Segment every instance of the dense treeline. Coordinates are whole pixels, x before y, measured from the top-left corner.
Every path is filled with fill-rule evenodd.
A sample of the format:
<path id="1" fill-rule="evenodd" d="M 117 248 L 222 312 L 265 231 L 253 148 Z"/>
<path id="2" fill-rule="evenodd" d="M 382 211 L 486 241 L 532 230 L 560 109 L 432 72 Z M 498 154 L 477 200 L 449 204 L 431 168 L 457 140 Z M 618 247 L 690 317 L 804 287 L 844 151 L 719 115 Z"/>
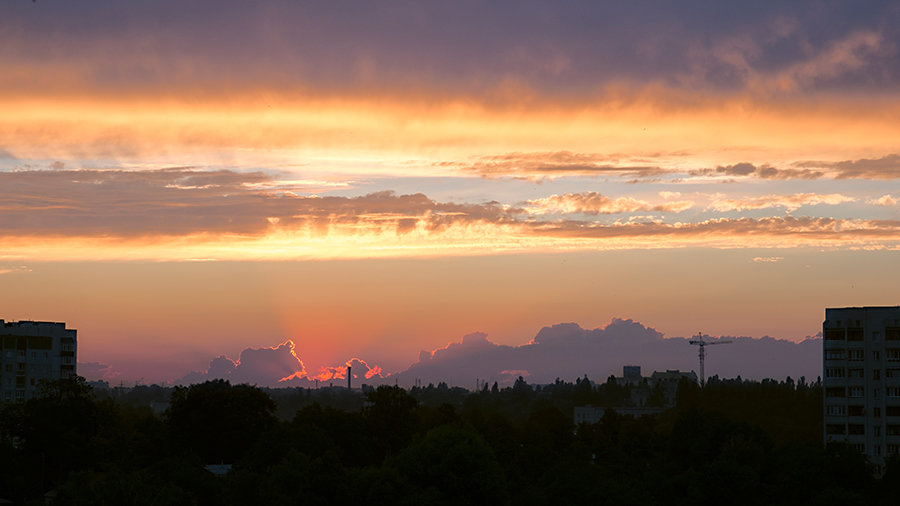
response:
<path id="1" fill-rule="evenodd" d="M 573 426 L 574 405 L 616 406 L 628 402 L 627 388 L 612 381 L 595 385 L 585 379 L 533 387 L 520 378 L 514 386 L 471 392 L 443 384 L 408 390 L 385 386 L 355 391 L 340 389 L 269 391 L 219 380 L 184 388 L 140 387 L 124 392 L 93 392 L 79 379 L 45 385 L 40 396 L 24 403 L 4 406 L 0 414 L 0 497 L 21 504 L 43 504 L 45 492 L 54 491 L 57 504 L 334 504 L 335 500 L 363 500 L 373 504 L 552 504 L 580 502 L 594 504 L 825 504 L 886 503 L 898 493 L 900 464 L 889 467 L 885 477 L 877 480 L 861 455 L 845 445 L 822 446 L 822 385 L 790 380 L 754 382 L 712 378 L 704 388 L 684 380 L 678 387 L 677 406 L 659 414 L 633 418 L 608 409 L 599 424 Z M 225 477 L 215 477 L 204 465 L 234 464 Z M 170 399 L 168 409 L 159 417 L 149 408 L 150 403 Z"/>

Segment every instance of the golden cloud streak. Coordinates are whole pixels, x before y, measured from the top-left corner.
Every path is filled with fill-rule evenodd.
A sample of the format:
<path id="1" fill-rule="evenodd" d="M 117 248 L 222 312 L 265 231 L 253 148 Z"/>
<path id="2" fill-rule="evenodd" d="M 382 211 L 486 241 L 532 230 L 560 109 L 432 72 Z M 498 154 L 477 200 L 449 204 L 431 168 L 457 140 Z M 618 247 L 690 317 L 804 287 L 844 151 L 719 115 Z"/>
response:
<path id="1" fill-rule="evenodd" d="M 233 234 L 190 234 L 182 236 L 141 237 L 129 239 L 79 236 L 44 238 L 10 236 L 3 239 L 0 257 L 33 261 L 86 261 L 117 260 L 170 261 L 226 260 L 310 260 L 481 255 L 502 253 L 586 250 L 650 249 L 691 247 L 746 248 L 750 238 L 754 248 L 786 248 L 812 246 L 833 248 L 896 247 L 900 241 L 900 221 L 840 220 L 828 218 L 808 218 L 718 219 L 695 223 L 632 223 L 605 225 L 589 222 L 562 221 L 549 223 L 537 222 L 496 223 L 485 220 L 452 223 L 437 227 L 426 217 L 418 217 L 414 226 L 401 233 L 399 225 L 368 221 L 349 223 L 336 221 L 323 226 L 301 226 L 288 229 L 274 226 L 265 234 L 256 236 Z"/>
<path id="2" fill-rule="evenodd" d="M 609 92 L 586 103 L 534 102 L 503 106 L 461 98 L 442 99 L 383 97 L 293 97 L 254 95 L 241 98 L 212 97 L 204 101 L 153 97 L 98 98 L 65 96 L 0 98 L 0 136 L 4 149 L 20 159 L 115 159 L 127 164 L 209 164 L 211 160 L 233 166 L 305 163 L 308 170 L 343 168 L 350 172 L 385 172 L 423 175 L 452 173 L 486 154 L 521 152 L 555 152 L 618 153 L 629 164 L 649 161 L 665 169 L 707 167 L 749 159 L 784 165 L 803 159 L 832 161 L 881 156 L 896 150 L 896 140 L 900 135 L 900 102 L 890 97 L 865 100 L 830 97 L 788 102 L 764 102 L 743 96 L 706 98 L 658 90 L 629 95 Z"/>

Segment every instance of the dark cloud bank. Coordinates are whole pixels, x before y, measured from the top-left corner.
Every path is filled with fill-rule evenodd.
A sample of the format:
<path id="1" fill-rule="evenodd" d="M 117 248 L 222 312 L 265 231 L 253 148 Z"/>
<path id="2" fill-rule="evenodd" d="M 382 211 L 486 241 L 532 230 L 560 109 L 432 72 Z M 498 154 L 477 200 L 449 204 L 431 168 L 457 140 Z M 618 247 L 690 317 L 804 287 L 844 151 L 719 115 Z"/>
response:
<path id="1" fill-rule="evenodd" d="M 687 338 L 665 338 L 656 330 L 631 320 L 613 319 L 606 327 L 588 330 L 574 323 L 565 323 L 543 328 L 530 343 L 517 346 L 501 345 L 491 342 L 484 333 L 469 334 L 460 341 L 432 351 L 421 351 L 417 361 L 404 371 L 387 374 L 359 359 L 353 359 L 354 385 L 387 383 L 411 386 L 418 380 L 425 384 L 442 382 L 475 389 L 476 380 L 509 384 L 521 375 L 531 383 L 548 383 L 558 378 L 570 381 L 585 375 L 595 381 L 603 381 L 612 373 L 620 377 L 623 365 L 640 365 L 645 376 L 657 370 L 675 369 L 689 371 L 698 369 L 697 347 L 689 344 Z M 772 338 L 724 337 L 733 343 L 708 349 L 706 367 L 707 376 L 733 377 L 740 376 L 747 379 L 805 377 L 811 381 L 821 374 L 822 353 L 820 338 L 808 338 L 800 343 Z M 220 356 L 212 360 L 208 372 L 192 372 L 175 383 L 188 384 L 215 378 L 274 387 L 314 386 L 316 374 L 308 374 L 300 358 L 302 350 L 295 352 L 289 340 L 277 347 L 245 350 L 237 362 Z M 331 371 L 331 377 L 325 380 L 345 385 L 345 365 L 322 368 Z"/>

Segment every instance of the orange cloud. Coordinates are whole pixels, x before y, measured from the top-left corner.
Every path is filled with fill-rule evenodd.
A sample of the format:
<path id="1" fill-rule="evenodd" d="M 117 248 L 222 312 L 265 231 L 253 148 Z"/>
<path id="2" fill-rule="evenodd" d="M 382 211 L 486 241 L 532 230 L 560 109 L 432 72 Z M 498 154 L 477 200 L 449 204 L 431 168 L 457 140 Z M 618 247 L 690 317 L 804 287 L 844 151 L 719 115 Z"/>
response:
<path id="1" fill-rule="evenodd" d="M 886 194 L 878 198 L 867 201 L 868 202 L 875 205 L 887 207 L 897 205 L 897 199 L 890 194 Z"/>
<path id="2" fill-rule="evenodd" d="M 349 367 L 354 378 L 363 378 L 367 379 L 376 378 L 381 378 L 390 375 L 383 373 L 382 367 L 375 365 L 370 365 L 364 360 L 357 358 L 351 358 L 345 364 L 336 366 L 321 366 L 317 375 L 307 378 L 313 380 L 326 381 L 340 379 L 346 379 L 347 369 Z"/>
<path id="3" fill-rule="evenodd" d="M 900 154 L 890 154 L 877 158 L 867 158 L 852 160 L 845 160 L 833 162 L 821 161 L 802 161 L 795 164 L 799 167 L 808 168 L 816 168 L 833 173 L 836 179 L 895 179 L 900 178 Z"/>
<path id="4" fill-rule="evenodd" d="M 238 360 L 234 361 L 223 355 L 213 359 L 205 372 L 193 372 L 175 382 L 179 384 L 192 384 L 201 382 L 211 379 L 227 379 L 235 383 L 245 383 L 270 386 L 296 378 L 306 377 L 306 368 L 297 353 L 293 341 L 289 339 L 276 346 L 260 348 L 247 348 L 242 351 Z"/>
<path id="5" fill-rule="evenodd" d="M 823 204 L 832 205 L 855 201 L 854 198 L 835 193 L 822 195 L 811 193 L 788 195 L 770 195 L 758 197 L 733 198 L 729 199 L 717 199 L 712 202 L 709 207 L 719 212 L 767 209 L 775 207 L 784 207 L 789 213 L 803 206 L 811 206 Z"/>
<path id="6" fill-rule="evenodd" d="M 896 150 L 898 104 L 894 98 L 875 96 L 864 98 L 821 95 L 810 101 L 796 96 L 788 102 L 744 94 L 719 95 L 653 87 L 609 88 L 577 103 L 564 99 L 538 96 L 531 103 L 492 103 L 483 97 L 424 92 L 417 94 L 341 95 L 265 93 L 246 90 L 210 96 L 201 101 L 187 95 L 137 94 L 119 96 L 87 91 L 80 95 L 7 95 L 0 99 L 0 136 L 5 150 L 26 166 L 34 160 L 55 160 L 70 166 L 85 160 L 110 160 L 127 167 L 197 166 L 270 167 L 304 171 L 303 179 L 315 181 L 328 174 L 473 175 L 553 178 L 574 175 L 615 175 L 644 178 L 665 173 L 688 173 L 704 167 L 728 166 L 738 159 L 777 170 L 761 177 L 811 177 L 817 170 L 790 169 L 793 164 L 820 158 L 819 165 L 888 156 Z M 828 170 L 847 175 L 852 173 L 835 166 Z"/>
<path id="7" fill-rule="evenodd" d="M 657 166 L 645 165 L 646 160 L 622 159 L 623 155 L 615 156 L 608 156 L 592 153 L 575 153 L 568 151 L 537 153 L 523 152 L 481 156 L 470 162 L 439 164 L 454 166 L 466 171 L 489 177 L 509 176 L 530 178 L 545 177 L 614 175 L 638 177 L 648 177 L 667 173 L 673 170 Z"/>
<path id="8" fill-rule="evenodd" d="M 0 266 L 0 275 L 8 274 L 12 274 L 25 273 L 31 272 L 31 269 L 26 266 Z"/>
<path id="9" fill-rule="evenodd" d="M 439 203 L 421 194 L 403 195 L 383 192 L 357 197 L 305 197 L 270 193 L 245 186 L 242 175 L 225 171 L 208 174 L 180 169 L 147 173 L 80 171 L 0 174 L 8 182 L 0 187 L 5 203 L 0 213 L 1 256 L 11 259 L 46 260 L 236 260 L 351 258 L 464 255 L 533 250 L 622 249 L 696 246 L 719 247 L 745 247 L 752 236 L 754 246 L 783 247 L 808 246 L 851 247 L 896 245 L 898 228 L 897 221 L 799 217 L 718 219 L 669 223 L 636 219 L 623 223 L 592 220 L 539 220 L 523 215 L 522 210 L 493 202 L 484 204 Z M 587 213 L 685 209 L 687 202 L 644 203 L 635 199 L 610 200 L 598 194 L 584 193 L 535 200 L 538 211 L 557 209 Z M 809 194 L 718 200 L 711 206 L 719 211 L 785 207 L 791 211 L 803 205 L 836 204 L 853 200 L 840 194 Z M 266 178 L 253 172 L 245 177 L 254 182 Z"/>
<path id="10" fill-rule="evenodd" d="M 569 193 L 562 195 L 553 195 L 549 197 L 528 201 L 524 209 L 529 213 L 534 214 L 565 213 L 582 213 L 591 215 L 606 214 L 629 213 L 639 211 L 649 211 L 673 213 L 678 213 L 693 207 L 694 203 L 690 201 L 665 202 L 660 204 L 654 204 L 629 197 L 621 197 L 613 199 L 596 192 L 585 192 L 580 194 Z"/>

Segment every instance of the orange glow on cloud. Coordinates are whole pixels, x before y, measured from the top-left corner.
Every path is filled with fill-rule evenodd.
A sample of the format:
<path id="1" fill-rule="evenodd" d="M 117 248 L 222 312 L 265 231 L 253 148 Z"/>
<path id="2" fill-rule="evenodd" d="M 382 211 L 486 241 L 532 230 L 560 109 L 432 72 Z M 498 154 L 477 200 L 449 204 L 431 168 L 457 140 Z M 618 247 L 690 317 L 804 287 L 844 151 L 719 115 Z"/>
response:
<path id="1" fill-rule="evenodd" d="M 481 220 L 447 225 L 437 230 L 432 229 L 427 216 L 413 218 L 415 225 L 401 232 L 395 219 L 388 217 L 348 224 L 337 222 L 286 229 L 274 227 L 262 236 L 192 234 L 174 237 L 151 237 L 128 239 L 96 237 L 6 237 L 2 248 L 3 258 L 10 260 L 48 261 L 135 260 L 168 261 L 339 259 L 476 255 L 517 252 L 535 253 L 562 250 L 603 250 L 690 247 L 741 248 L 751 237 L 755 247 L 785 248 L 806 246 L 896 248 L 900 234 L 900 222 L 891 221 L 814 218 L 712 219 L 696 223 L 629 222 L 604 225 L 587 222 L 545 222 L 493 223 Z"/>
<path id="2" fill-rule="evenodd" d="M 477 167 L 478 157 L 508 153 L 572 151 L 613 155 L 622 167 L 651 163 L 663 169 L 697 169 L 749 159 L 784 166 L 799 160 L 837 160 L 882 156 L 895 150 L 900 127 L 895 119 L 900 113 L 900 103 L 891 97 L 864 99 L 824 96 L 782 102 L 745 95 L 708 98 L 652 89 L 637 93 L 609 92 L 579 104 L 548 100 L 516 104 L 494 105 L 467 97 L 447 98 L 373 96 L 323 97 L 287 97 L 281 96 L 213 97 L 202 102 L 151 96 L 102 99 L 88 96 L 8 97 L 1 100 L 0 136 L 6 150 L 23 159 L 115 159 L 126 166 L 203 165 L 213 160 L 237 166 L 295 167 L 308 173 L 325 172 L 430 176 L 456 174 L 475 163 L 475 170 L 493 176 L 490 166 Z"/>
<path id="3" fill-rule="evenodd" d="M 319 374 L 307 376 L 311 380 L 327 381 L 341 379 L 346 379 L 347 367 L 357 363 L 357 368 L 351 368 L 351 373 L 354 378 L 361 378 L 370 379 L 374 377 L 383 377 L 383 370 L 380 366 L 374 365 L 370 365 L 363 360 L 358 358 L 351 358 L 345 364 L 338 366 L 323 366 L 319 368 Z M 365 368 L 365 372 L 361 376 L 358 369 L 359 365 Z"/>

